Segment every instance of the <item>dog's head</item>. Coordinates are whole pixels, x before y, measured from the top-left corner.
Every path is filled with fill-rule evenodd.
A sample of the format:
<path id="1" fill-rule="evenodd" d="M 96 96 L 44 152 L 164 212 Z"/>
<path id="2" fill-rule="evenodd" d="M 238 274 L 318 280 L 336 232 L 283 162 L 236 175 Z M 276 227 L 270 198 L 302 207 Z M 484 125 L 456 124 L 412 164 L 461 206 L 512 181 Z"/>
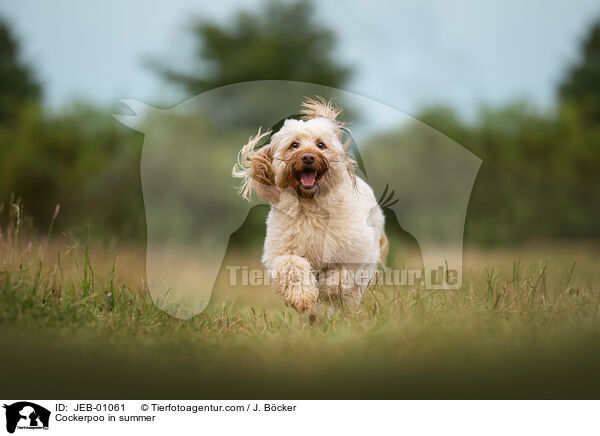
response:
<path id="1" fill-rule="evenodd" d="M 344 126 L 337 118 L 341 111 L 321 98 L 304 100 L 302 112 L 303 119 L 287 119 L 279 131 L 272 135 L 270 142 L 257 150 L 253 150 L 261 139 L 272 132 L 258 132 L 241 150 L 232 175 L 244 179 L 240 193 L 248 200 L 253 189 L 261 200 L 275 202 L 282 190 L 293 189 L 300 198 L 310 199 L 317 195 L 325 195 L 335 185 L 354 178 L 355 161 L 346 153 L 347 145 L 341 143 Z"/>

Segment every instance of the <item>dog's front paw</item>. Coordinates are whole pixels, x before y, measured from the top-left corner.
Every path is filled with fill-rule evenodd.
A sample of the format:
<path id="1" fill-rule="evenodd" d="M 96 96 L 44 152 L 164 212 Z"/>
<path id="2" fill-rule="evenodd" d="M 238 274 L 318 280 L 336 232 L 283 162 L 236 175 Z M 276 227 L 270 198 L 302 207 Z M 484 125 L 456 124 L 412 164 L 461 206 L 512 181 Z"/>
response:
<path id="1" fill-rule="evenodd" d="M 288 255 L 277 258 L 273 270 L 273 284 L 277 293 L 281 294 L 284 298 L 286 305 L 291 306 L 301 313 L 311 309 L 318 298 L 319 293 L 316 280 L 309 262 L 304 258 L 294 255 Z"/>
<path id="2" fill-rule="evenodd" d="M 311 275 L 310 279 L 307 281 L 297 281 L 293 280 L 289 281 L 283 281 L 279 290 L 280 293 L 284 296 L 285 304 L 294 308 L 300 313 L 310 310 L 317 300 L 319 295 L 319 292 L 315 281 Z"/>
<path id="3" fill-rule="evenodd" d="M 301 313 L 311 310 L 313 306 L 316 302 L 318 297 L 318 291 L 315 287 L 314 293 L 313 290 L 304 290 L 291 296 L 292 297 L 285 300 L 286 304 L 292 307 Z"/>

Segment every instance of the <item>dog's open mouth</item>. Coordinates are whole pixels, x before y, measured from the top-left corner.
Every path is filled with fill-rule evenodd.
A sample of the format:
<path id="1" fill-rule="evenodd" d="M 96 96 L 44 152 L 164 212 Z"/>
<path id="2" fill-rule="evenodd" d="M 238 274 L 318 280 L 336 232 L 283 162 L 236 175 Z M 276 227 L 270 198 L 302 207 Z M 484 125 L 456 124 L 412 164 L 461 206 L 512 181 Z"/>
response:
<path id="1" fill-rule="evenodd" d="M 301 187 L 304 189 L 311 190 L 315 188 L 317 181 L 317 172 L 314 170 L 308 169 L 306 170 L 305 170 L 300 173 L 300 177 Z"/>
<path id="2" fill-rule="evenodd" d="M 314 189 L 318 184 L 320 178 L 318 175 L 316 170 L 312 169 L 306 169 L 299 173 L 300 183 L 300 187 L 305 190 L 309 191 Z"/>

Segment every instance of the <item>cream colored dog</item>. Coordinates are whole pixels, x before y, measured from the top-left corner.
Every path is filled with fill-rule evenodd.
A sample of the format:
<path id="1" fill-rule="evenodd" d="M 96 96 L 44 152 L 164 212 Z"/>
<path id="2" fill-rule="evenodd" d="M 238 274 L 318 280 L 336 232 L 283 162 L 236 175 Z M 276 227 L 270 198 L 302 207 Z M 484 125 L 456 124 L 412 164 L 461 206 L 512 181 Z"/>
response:
<path id="1" fill-rule="evenodd" d="M 272 283 L 277 293 L 283 295 L 285 302 L 300 312 L 311 310 L 318 299 L 358 304 L 366 288 L 374 279 L 379 263 L 384 263 L 388 248 L 388 242 L 384 232 L 384 216 L 370 187 L 355 175 L 355 161 L 347 154 L 346 147 L 341 142 L 345 127 L 337 118 L 341 112 L 322 98 L 304 100 L 302 112 L 303 120 L 287 119 L 280 130 L 272 135 L 269 143 L 256 150 L 257 143 L 272 133 L 259 131 L 241 150 L 232 176 L 244 179 L 239 193 L 249 201 L 253 190 L 261 201 L 269 202 L 272 206 L 267 219 L 267 229 L 262 260 L 272 277 Z"/>

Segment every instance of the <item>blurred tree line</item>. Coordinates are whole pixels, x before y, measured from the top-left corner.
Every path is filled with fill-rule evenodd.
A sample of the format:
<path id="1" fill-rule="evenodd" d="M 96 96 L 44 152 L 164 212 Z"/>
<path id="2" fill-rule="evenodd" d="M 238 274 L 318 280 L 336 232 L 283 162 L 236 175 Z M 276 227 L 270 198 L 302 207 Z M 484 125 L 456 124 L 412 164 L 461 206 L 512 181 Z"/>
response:
<path id="1" fill-rule="evenodd" d="M 578 60 L 567 69 L 558 87 L 556 106 L 548 111 L 542 111 L 526 102 L 514 102 L 498 107 L 484 107 L 474 123 L 463 122 L 451 108 L 438 106 L 423 111 L 417 118 L 444 133 L 479 156 L 483 161 L 471 198 L 464 237 L 479 243 L 518 242 L 528 240 L 556 238 L 569 239 L 600 238 L 600 20 L 596 20 L 581 43 Z"/>
<path id="2" fill-rule="evenodd" d="M 557 91 L 557 106 L 544 112 L 523 102 L 483 108 L 474 122 L 465 122 L 451 107 L 437 106 L 426 108 L 416 117 L 468 148 L 484 160 L 472 194 L 465 235 L 471 243 L 510 243 L 543 238 L 596 238 L 600 236 L 600 186 L 597 175 L 600 165 L 600 20 L 590 30 L 581 47 L 580 59 L 568 69 Z M 57 203 L 62 207 L 56 226 L 61 230 L 84 229 L 89 225 L 95 234 L 115 235 L 125 239 L 144 239 L 145 223 L 139 171 L 142 136 L 120 125 L 109 115 L 117 110 L 79 103 L 55 112 L 43 109 L 43 89 L 30 68 L 20 57 L 19 45 L 6 22 L 0 20 L 0 204 L 19 198 L 38 229 L 46 231 Z M 335 59 L 335 35 L 315 20 L 313 7 L 307 1 L 294 3 L 267 2 L 262 12 L 240 12 L 228 26 L 199 20 L 191 26 L 197 45 L 194 68 L 188 70 L 166 67 L 155 62 L 152 68 L 189 96 L 219 86 L 248 80 L 267 79 L 295 80 L 342 88 L 348 83 L 352 70 Z M 407 131 L 390 131 L 387 137 L 406 138 Z M 261 219 L 254 219 L 257 238 L 263 233 Z"/>
<path id="3" fill-rule="evenodd" d="M 143 238 L 145 224 L 139 177 L 140 140 L 135 135 L 119 127 L 111 115 L 111 111 L 88 104 L 76 103 L 59 111 L 48 113 L 42 106 L 42 88 L 29 67 L 20 57 L 18 43 L 5 21 L 0 20 L 0 203 L 5 211 L 11 209 L 11 204 L 21 203 L 26 219 L 33 220 L 33 226 L 42 231 L 47 230 L 57 205 L 61 205 L 57 226 L 59 230 L 73 230 L 81 234 L 87 232 L 88 228 L 121 233 L 136 238 Z"/>

